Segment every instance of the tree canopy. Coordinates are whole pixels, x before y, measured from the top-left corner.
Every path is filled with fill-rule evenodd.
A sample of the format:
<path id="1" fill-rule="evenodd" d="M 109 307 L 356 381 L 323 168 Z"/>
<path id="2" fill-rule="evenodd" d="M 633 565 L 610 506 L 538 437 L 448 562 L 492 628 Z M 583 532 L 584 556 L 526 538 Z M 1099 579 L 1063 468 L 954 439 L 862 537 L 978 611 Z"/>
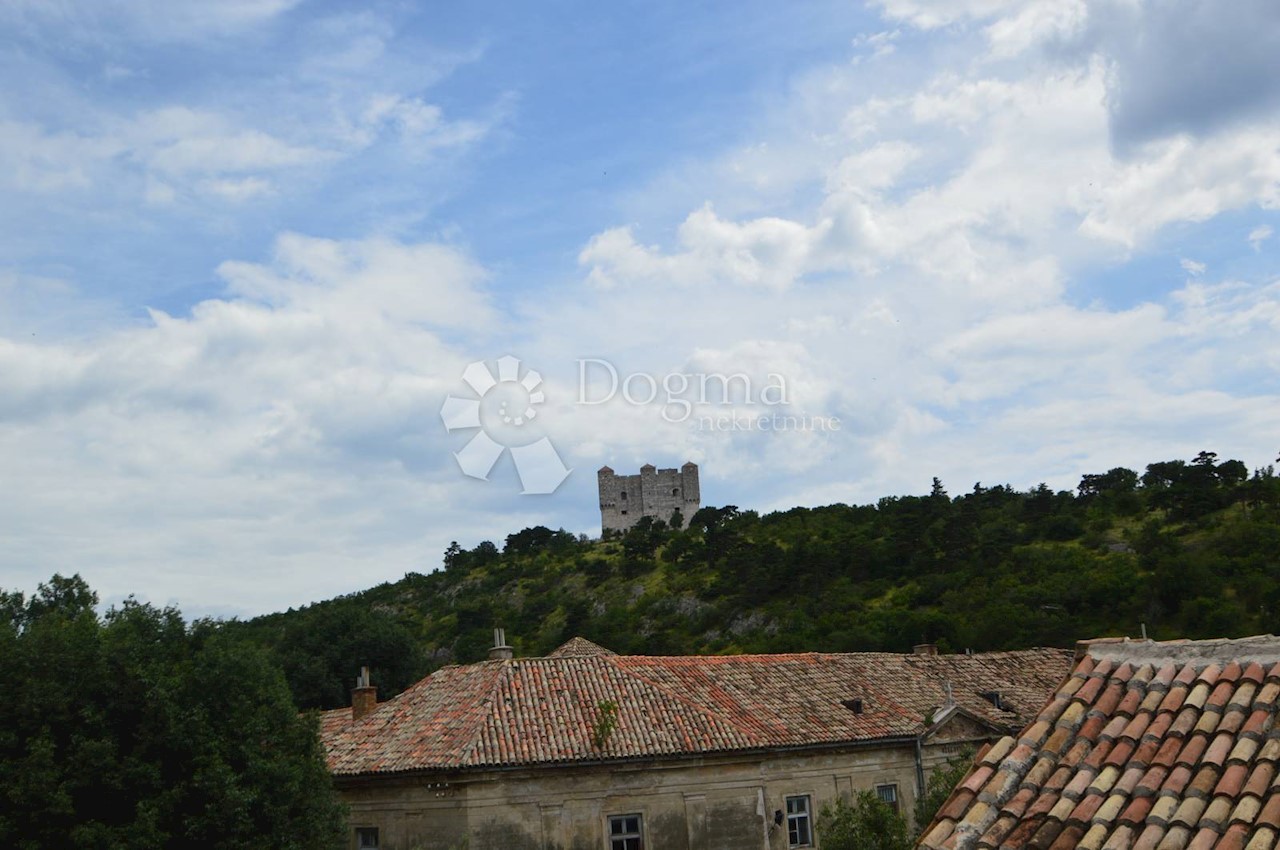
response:
<path id="1" fill-rule="evenodd" d="M 944 651 L 981 651 L 1046 646 L 1069 647 L 1081 639 L 1146 632 L 1156 638 L 1232 637 L 1271 631 L 1280 603 L 1280 481 L 1271 465 L 1246 475 L 1244 463 L 1205 451 L 1190 460 L 1152 462 L 1143 472 L 1121 467 L 1084 475 L 1075 491 L 977 484 L 957 496 L 935 478 L 925 495 L 887 496 L 872 504 L 799 508 L 762 515 L 733 505 L 700 509 L 686 530 L 648 519 L 624 534 L 593 540 L 540 526 L 508 534 L 501 547 L 485 540 L 469 549 L 455 543 L 444 553 L 444 567 L 344 597 L 230 626 L 275 654 L 300 705 L 328 708 L 347 704 L 350 681 L 361 665 L 369 665 L 384 698 L 443 664 L 483 660 L 495 627 L 502 627 L 519 655 L 542 655 L 577 634 L 622 653 L 669 654 L 811 651 L 909 651 L 915 643 L 934 642 Z"/>
<path id="2" fill-rule="evenodd" d="M 911 843 L 905 821 L 890 805 L 880 799 L 874 791 L 863 790 L 854 792 L 852 800 L 847 802 L 839 798 L 823 806 L 817 821 L 817 830 L 823 850 L 909 850 Z"/>
<path id="3" fill-rule="evenodd" d="M 186 625 L 178 611 L 127 601 L 99 616 L 96 596 L 81 578 L 55 576 L 29 599 L 0 590 L 0 680 L 6 684 L 0 704 L 0 845 L 28 850 L 51 848 L 97 848 L 229 850 L 251 846 L 308 850 L 343 846 L 343 814 L 333 792 L 318 739 L 315 715 L 299 716 L 281 672 L 262 649 L 234 638 L 216 623 Z"/>

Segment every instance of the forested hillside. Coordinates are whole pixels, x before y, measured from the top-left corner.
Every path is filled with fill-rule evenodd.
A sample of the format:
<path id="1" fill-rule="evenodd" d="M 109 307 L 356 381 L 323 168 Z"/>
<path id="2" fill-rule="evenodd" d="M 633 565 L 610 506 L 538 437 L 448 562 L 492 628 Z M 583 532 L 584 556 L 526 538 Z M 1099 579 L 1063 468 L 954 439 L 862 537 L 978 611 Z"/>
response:
<path id="1" fill-rule="evenodd" d="M 902 651 L 926 640 L 950 651 L 1020 648 L 1038 645 L 1070 646 L 1080 638 L 1148 632 L 1154 638 L 1236 636 L 1273 631 L 1280 600 L 1280 480 L 1271 466 L 1250 473 L 1244 463 L 1203 452 L 1192 460 L 1152 463 L 1142 473 L 1122 468 L 1084 476 L 1075 492 L 977 485 L 953 498 L 936 478 L 929 496 L 886 497 L 873 505 L 800 508 L 765 515 L 731 506 L 702 509 L 684 532 L 647 522 L 622 536 L 600 542 L 537 526 L 467 550 L 453 544 L 444 554 L 444 568 L 341 598 L 234 625 L 242 634 L 274 651 L 301 706 L 346 705 L 351 680 L 360 664 L 370 665 L 385 697 L 443 664 L 483 659 L 495 626 L 502 626 L 519 655 L 540 655 L 577 634 L 620 652 L 649 654 L 883 650 Z"/>

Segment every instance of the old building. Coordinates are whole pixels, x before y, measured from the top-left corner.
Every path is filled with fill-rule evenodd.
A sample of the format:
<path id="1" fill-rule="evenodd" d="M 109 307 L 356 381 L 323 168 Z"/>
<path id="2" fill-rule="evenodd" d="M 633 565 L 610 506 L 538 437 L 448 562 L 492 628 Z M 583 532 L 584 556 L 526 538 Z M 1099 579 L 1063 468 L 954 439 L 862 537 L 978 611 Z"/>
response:
<path id="1" fill-rule="evenodd" d="M 510 648 L 498 645 L 487 662 L 443 668 L 394 698 L 375 706 L 367 687 L 357 689 L 354 707 L 325 713 L 323 733 L 330 769 L 350 812 L 352 847 L 396 850 L 521 850 L 734 850 L 815 846 L 816 817 L 824 802 L 867 788 L 909 813 L 926 774 L 971 742 L 991 740 L 1025 724 L 1069 671 L 1070 652 L 1048 649 L 969 655 L 910 654 L 803 654 L 703 657 L 620 656 L 582 639 L 573 639 L 546 658 L 512 658 Z"/>
<path id="2" fill-rule="evenodd" d="M 1273 850 L 1280 842 L 1280 730 L 1274 726 L 1280 695 L 1280 640 L 1271 635 L 1237 640 L 1156 642 L 1107 639 L 1081 643 L 1073 672 L 1030 725 L 980 754 L 972 770 L 924 834 L 919 846 L 931 850 L 1075 850 Z"/>
<path id="3" fill-rule="evenodd" d="M 658 469 L 650 464 L 642 466 L 639 475 L 619 476 L 607 465 L 598 471 L 598 484 L 602 526 L 602 532 L 621 532 L 633 527 L 643 516 L 670 522 L 674 514 L 679 514 L 681 527 L 687 527 L 693 516 L 700 508 L 700 491 L 698 466 L 687 461 L 680 469 Z"/>

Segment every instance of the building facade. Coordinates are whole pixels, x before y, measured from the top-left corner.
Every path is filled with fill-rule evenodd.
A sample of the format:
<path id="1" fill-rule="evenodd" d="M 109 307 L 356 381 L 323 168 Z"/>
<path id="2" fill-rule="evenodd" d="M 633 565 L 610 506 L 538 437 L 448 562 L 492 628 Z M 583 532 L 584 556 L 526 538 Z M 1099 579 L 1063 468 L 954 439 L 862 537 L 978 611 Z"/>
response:
<path id="1" fill-rule="evenodd" d="M 621 656 L 576 638 L 546 658 L 511 658 L 508 646 L 495 647 L 493 661 L 444 668 L 391 700 L 369 708 L 326 712 L 323 739 L 336 786 L 350 810 L 351 847 L 366 850 L 774 850 L 818 846 L 816 820 L 823 804 L 868 788 L 909 814 L 928 774 L 969 745 L 995 739 L 1033 715 L 1069 670 L 1070 653 L 1048 649 L 974 655 L 815 654 L 709 657 Z"/>
<path id="2" fill-rule="evenodd" d="M 701 508 L 700 499 L 699 470 L 696 464 L 688 462 L 678 469 L 658 469 L 650 463 L 642 466 L 639 475 L 618 476 L 608 465 L 598 470 L 598 485 L 602 527 L 602 533 L 625 532 L 645 517 L 669 523 L 675 514 L 679 513 L 681 528 L 687 527 L 693 516 Z"/>

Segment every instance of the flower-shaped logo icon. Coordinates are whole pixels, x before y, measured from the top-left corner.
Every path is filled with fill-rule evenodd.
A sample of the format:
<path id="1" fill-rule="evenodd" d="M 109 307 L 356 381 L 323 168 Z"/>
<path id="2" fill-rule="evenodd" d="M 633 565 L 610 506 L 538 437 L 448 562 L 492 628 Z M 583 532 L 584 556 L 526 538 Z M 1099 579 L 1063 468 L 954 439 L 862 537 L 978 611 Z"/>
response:
<path id="1" fill-rule="evenodd" d="M 467 476 L 486 480 L 505 450 L 510 452 L 525 495 L 553 493 L 570 473 L 547 436 L 538 437 L 533 428 L 538 414 L 536 409 L 546 400 L 541 388 L 541 375 L 533 370 L 526 370 L 521 378 L 521 360 L 509 355 L 498 359 L 496 376 L 485 361 L 472 362 L 464 371 L 462 380 L 475 394 L 474 398 L 447 397 L 441 411 L 441 417 L 447 431 L 480 429 L 460 451 L 454 453 L 461 469 Z"/>

